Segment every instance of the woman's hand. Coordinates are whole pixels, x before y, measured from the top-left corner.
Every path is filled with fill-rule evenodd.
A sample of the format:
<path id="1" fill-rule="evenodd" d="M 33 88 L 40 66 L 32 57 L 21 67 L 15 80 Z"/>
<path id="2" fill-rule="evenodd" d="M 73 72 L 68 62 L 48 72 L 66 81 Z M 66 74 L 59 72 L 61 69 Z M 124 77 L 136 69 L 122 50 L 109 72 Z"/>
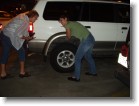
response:
<path id="1" fill-rule="evenodd" d="M 31 37 L 29 36 L 25 37 L 27 36 L 23 36 L 20 38 L 28 41 L 34 39 L 36 38 L 32 36 Z"/>

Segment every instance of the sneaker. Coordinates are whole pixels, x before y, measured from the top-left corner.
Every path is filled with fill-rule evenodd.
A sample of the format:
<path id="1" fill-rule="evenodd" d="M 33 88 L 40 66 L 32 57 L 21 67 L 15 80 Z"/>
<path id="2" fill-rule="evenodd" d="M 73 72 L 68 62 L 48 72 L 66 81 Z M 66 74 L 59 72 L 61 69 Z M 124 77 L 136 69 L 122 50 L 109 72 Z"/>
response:
<path id="1" fill-rule="evenodd" d="M 68 77 L 68 80 L 73 81 L 79 82 L 81 80 L 76 78 L 70 77 Z"/>

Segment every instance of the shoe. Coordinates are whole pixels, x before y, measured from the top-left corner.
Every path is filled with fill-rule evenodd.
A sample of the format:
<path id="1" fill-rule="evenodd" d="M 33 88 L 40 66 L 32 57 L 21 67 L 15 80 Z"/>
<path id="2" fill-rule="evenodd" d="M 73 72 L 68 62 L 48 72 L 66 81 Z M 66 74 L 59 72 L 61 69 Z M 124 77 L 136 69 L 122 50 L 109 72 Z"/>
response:
<path id="1" fill-rule="evenodd" d="M 19 76 L 20 78 L 29 77 L 31 76 L 31 74 L 27 72 L 24 73 L 26 74 L 19 74 Z"/>
<path id="2" fill-rule="evenodd" d="M 68 80 L 73 81 L 79 82 L 81 80 L 76 78 L 70 77 L 68 77 Z"/>
<path id="3" fill-rule="evenodd" d="M 5 75 L 7 76 L 1 76 L 0 79 L 4 80 L 9 78 L 13 78 L 14 77 L 10 74 Z"/>
<path id="4" fill-rule="evenodd" d="M 87 75 L 97 76 L 97 74 L 92 74 L 88 72 L 84 73 Z"/>

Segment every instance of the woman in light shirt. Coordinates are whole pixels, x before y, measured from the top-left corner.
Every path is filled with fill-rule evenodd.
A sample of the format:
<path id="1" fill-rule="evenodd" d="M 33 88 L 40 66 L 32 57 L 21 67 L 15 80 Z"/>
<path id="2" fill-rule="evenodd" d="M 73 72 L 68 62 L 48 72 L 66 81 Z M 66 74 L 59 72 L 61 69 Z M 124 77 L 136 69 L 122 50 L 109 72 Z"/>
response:
<path id="1" fill-rule="evenodd" d="M 19 77 L 23 78 L 24 77 L 29 77 L 30 75 L 27 71 L 26 73 L 24 68 L 25 56 L 25 51 L 23 47 L 23 44 L 25 40 L 31 40 L 35 37 L 30 37 L 28 31 L 29 24 L 30 22 L 34 23 L 37 19 L 39 16 L 38 12 L 34 10 L 33 10 L 29 11 L 30 12 L 20 14 L 14 18 L 6 25 L 1 33 L 1 36 L 0 34 L 2 41 L 1 39 L 3 48 L 1 59 L 0 61 L 1 63 L 1 69 L 2 67 L 1 71 L 0 76 L 1 79 L 5 79 L 10 77 L 10 75 L 6 73 L 6 65 L 10 51 L 11 48 L 14 48 L 17 52 L 19 57 L 20 65 L 20 72 Z"/>

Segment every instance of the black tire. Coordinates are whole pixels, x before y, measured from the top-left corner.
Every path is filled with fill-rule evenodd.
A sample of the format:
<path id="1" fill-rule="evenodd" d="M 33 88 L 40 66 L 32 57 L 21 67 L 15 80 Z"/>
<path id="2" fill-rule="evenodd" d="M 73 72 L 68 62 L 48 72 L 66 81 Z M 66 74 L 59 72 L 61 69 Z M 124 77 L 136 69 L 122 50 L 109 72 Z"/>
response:
<path id="1" fill-rule="evenodd" d="M 53 68 L 58 72 L 64 73 L 68 72 L 72 72 L 74 69 L 74 61 L 75 55 L 77 48 L 77 47 L 72 44 L 62 44 L 58 46 L 53 49 L 50 55 L 50 63 Z"/>

